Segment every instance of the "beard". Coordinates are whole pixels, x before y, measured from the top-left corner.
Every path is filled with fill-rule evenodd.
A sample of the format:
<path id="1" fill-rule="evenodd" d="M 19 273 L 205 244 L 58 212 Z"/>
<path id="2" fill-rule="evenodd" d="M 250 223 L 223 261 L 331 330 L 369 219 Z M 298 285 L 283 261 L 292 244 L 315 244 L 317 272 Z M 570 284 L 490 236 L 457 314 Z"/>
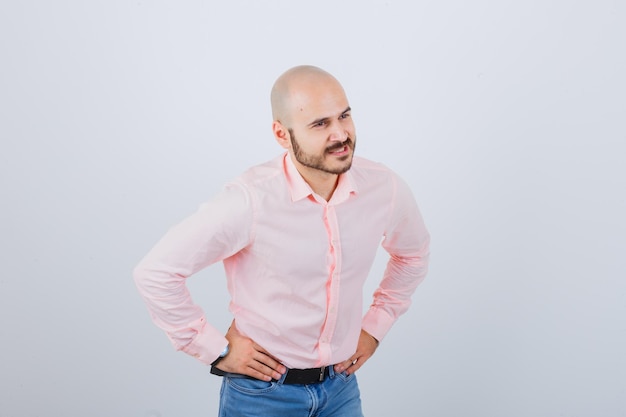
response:
<path id="1" fill-rule="evenodd" d="M 355 138 L 353 139 L 349 137 L 344 141 L 340 143 L 336 143 L 326 148 L 322 155 L 317 155 L 309 154 L 302 150 L 296 139 L 292 129 L 288 129 L 294 156 L 297 161 L 304 166 L 331 174 L 341 174 L 346 172 L 350 169 L 352 162 L 352 158 L 356 145 Z M 336 150 L 343 148 L 346 146 L 351 150 L 351 153 L 339 159 L 346 162 L 342 165 L 337 167 L 330 167 L 326 160 L 327 155 Z"/>

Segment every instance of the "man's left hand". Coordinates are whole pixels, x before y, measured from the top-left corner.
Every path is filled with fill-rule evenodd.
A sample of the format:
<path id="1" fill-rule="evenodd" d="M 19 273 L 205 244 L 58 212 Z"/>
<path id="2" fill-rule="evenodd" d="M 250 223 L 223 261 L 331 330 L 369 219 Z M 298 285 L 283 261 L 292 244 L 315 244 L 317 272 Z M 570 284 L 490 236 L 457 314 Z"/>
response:
<path id="1" fill-rule="evenodd" d="M 349 375 L 355 372 L 373 355 L 379 344 L 378 340 L 362 329 L 361 332 L 356 351 L 349 359 L 343 362 L 336 364 L 334 368 L 334 372 L 340 373 L 344 371 Z"/>

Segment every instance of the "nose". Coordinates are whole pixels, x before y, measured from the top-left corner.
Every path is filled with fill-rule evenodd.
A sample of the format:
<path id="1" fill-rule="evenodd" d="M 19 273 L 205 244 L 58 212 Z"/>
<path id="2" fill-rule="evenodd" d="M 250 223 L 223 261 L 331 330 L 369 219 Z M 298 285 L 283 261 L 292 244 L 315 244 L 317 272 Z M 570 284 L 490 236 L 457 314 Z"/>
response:
<path id="1" fill-rule="evenodd" d="M 334 125 L 332 130 L 331 130 L 329 139 L 332 141 L 341 142 L 345 141 L 348 137 L 348 135 L 347 130 L 340 124 L 338 123 Z"/>

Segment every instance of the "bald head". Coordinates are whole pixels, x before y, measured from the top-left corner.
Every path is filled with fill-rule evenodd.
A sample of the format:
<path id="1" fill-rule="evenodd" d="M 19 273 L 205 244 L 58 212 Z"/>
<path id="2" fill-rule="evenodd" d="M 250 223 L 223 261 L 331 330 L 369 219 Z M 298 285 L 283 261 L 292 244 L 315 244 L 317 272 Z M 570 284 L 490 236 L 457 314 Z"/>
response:
<path id="1" fill-rule="evenodd" d="M 271 99 L 272 115 L 274 120 L 289 124 L 290 122 L 291 113 L 298 107 L 299 103 L 306 99 L 309 92 L 330 84 L 335 88 L 343 90 L 339 82 L 329 73 L 315 66 L 304 65 L 294 67 L 288 70 L 277 79 L 271 91 Z"/>

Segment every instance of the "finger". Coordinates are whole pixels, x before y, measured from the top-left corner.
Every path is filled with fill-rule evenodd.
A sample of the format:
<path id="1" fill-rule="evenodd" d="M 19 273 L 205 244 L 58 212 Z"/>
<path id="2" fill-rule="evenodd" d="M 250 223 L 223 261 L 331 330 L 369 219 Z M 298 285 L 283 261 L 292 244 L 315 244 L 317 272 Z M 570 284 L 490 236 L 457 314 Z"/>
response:
<path id="1" fill-rule="evenodd" d="M 360 356 L 362 357 L 356 358 L 350 362 L 350 366 L 346 369 L 346 374 L 349 375 L 357 371 L 363 365 L 365 361 L 363 356 Z"/>
<path id="2" fill-rule="evenodd" d="M 358 362 L 357 356 L 353 356 L 347 360 L 339 363 L 335 365 L 334 370 L 339 373 L 344 372 L 344 371 Z"/>
<path id="3" fill-rule="evenodd" d="M 253 348 L 258 352 L 259 352 L 277 362 L 278 362 L 278 359 L 272 355 L 266 350 L 261 346 L 255 343 L 253 343 Z"/>
<path id="4" fill-rule="evenodd" d="M 246 367 L 245 371 L 241 373 L 260 380 L 269 381 L 273 379 L 278 380 L 282 376 L 268 367 L 257 362 L 255 362 Z"/>
<path id="5" fill-rule="evenodd" d="M 281 378 L 282 374 L 264 364 L 249 356 L 237 359 L 233 356 L 228 355 L 216 366 L 223 371 L 246 375 L 261 380 L 270 381 L 272 378 L 277 380 Z"/>
<path id="6" fill-rule="evenodd" d="M 273 371 L 280 373 L 281 375 L 285 373 L 287 369 L 283 364 L 279 362 L 277 358 L 270 354 L 264 349 L 260 346 L 254 343 L 254 348 L 257 352 L 253 355 L 255 360 Z"/>
<path id="7" fill-rule="evenodd" d="M 275 361 L 268 356 L 264 355 L 257 355 L 254 359 L 250 364 L 251 367 L 258 371 L 275 379 L 279 379 L 287 370 L 285 366 Z"/>
<path id="8" fill-rule="evenodd" d="M 268 375 L 251 367 L 247 367 L 245 371 L 241 372 L 243 374 L 259 380 L 267 381 L 271 381 L 273 379 L 280 379 L 272 377 L 274 376 Z"/>
<path id="9" fill-rule="evenodd" d="M 273 379 L 278 380 L 282 377 L 282 373 L 267 365 L 261 362 L 255 361 L 249 364 L 249 368 L 252 372 L 256 374 L 257 372 L 262 375 L 264 380 L 268 380 Z"/>

